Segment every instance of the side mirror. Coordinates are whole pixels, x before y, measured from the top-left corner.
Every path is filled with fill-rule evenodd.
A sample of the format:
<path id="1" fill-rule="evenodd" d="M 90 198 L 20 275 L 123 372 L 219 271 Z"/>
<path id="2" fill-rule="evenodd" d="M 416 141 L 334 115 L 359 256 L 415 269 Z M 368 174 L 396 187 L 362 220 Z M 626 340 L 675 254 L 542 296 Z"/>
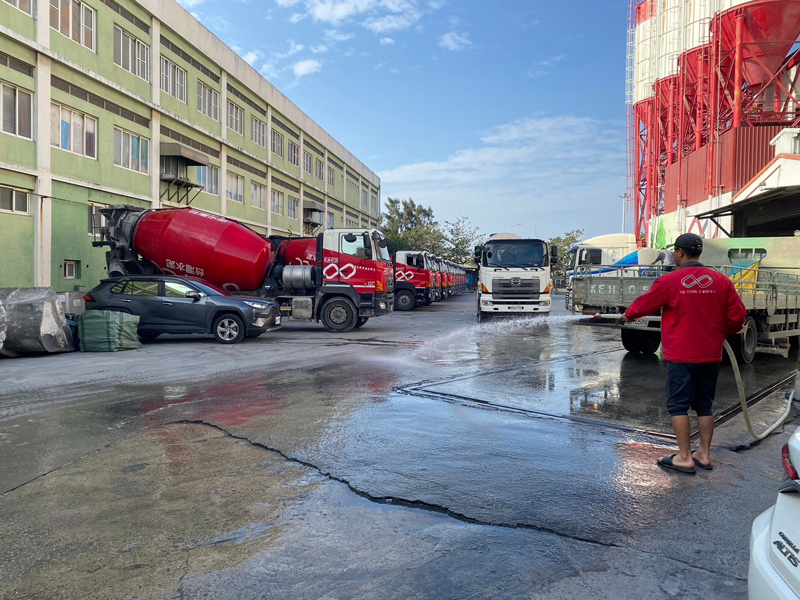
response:
<path id="1" fill-rule="evenodd" d="M 349 243 L 354 243 L 357 239 L 356 235 L 351 233 L 349 233 L 344 236 L 344 240 Z"/>
<path id="2" fill-rule="evenodd" d="M 388 241 L 385 239 L 380 239 L 378 242 L 378 246 L 382 248 L 387 248 L 388 246 Z"/>
<path id="3" fill-rule="evenodd" d="M 202 296 L 199 292 L 195 291 L 188 291 L 184 294 L 186 298 L 190 298 L 196 301 L 200 300 Z"/>
<path id="4" fill-rule="evenodd" d="M 551 246 L 550 249 L 550 255 L 552 260 L 555 261 L 558 259 L 558 248 L 555 246 Z"/>
<path id="5" fill-rule="evenodd" d="M 475 262 L 478 263 L 480 262 L 480 258 L 483 252 L 483 247 L 484 246 L 480 245 L 474 248 L 474 252 Z"/>

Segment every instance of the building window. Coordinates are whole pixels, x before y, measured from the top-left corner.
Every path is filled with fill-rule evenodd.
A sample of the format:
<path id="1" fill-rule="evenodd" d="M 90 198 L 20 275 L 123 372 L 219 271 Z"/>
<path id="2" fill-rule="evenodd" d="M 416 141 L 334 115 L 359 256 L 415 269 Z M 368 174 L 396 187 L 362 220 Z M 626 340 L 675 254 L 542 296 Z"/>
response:
<path id="1" fill-rule="evenodd" d="M 327 215 L 327 228 L 329 229 L 333 229 L 334 227 L 334 213 L 332 212 L 328 212 Z"/>
<path id="2" fill-rule="evenodd" d="M 323 162 L 315 158 L 315 177 L 321 181 L 324 179 L 324 162 Z"/>
<path id="3" fill-rule="evenodd" d="M 78 269 L 79 261 L 69 260 L 65 260 L 63 266 L 64 270 L 64 274 L 63 278 L 66 279 L 73 280 L 78 278 Z"/>
<path id="4" fill-rule="evenodd" d="M 310 153 L 303 151 L 303 168 L 307 173 L 312 174 L 312 165 L 313 159 Z"/>
<path id="5" fill-rule="evenodd" d="M 51 145 L 71 152 L 92 158 L 96 158 L 96 142 L 97 120 L 93 117 L 55 103 L 51 103 Z"/>
<path id="6" fill-rule="evenodd" d="M 274 189 L 272 192 L 271 211 L 273 214 L 283 215 L 284 197 L 283 193 Z"/>
<path id="7" fill-rule="evenodd" d="M 217 121 L 219 120 L 219 93 L 198 80 L 197 84 L 198 110 L 204 114 Z"/>
<path id="8" fill-rule="evenodd" d="M 1 86 L 2 99 L 0 103 L 0 120 L 2 120 L 2 131 L 9 134 L 16 135 L 32 140 L 32 94 L 5 83 Z"/>
<path id="9" fill-rule="evenodd" d="M 31 4 L 30 0 L 5 0 L 6 2 L 28 14 L 31 14 Z"/>
<path id="10" fill-rule="evenodd" d="M 371 197 L 371 211 L 374 215 L 378 213 L 378 200 L 377 196 L 373 195 Z"/>
<path id="11" fill-rule="evenodd" d="M 24 214 L 28 214 L 29 210 L 29 196 L 27 192 L 13 189 L 0 187 L 0 211 L 5 211 Z"/>
<path id="12" fill-rule="evenodd" d="M 228 101 L 227 122 L 227 126 L 239 134 L 244 136 L 244 112 L 242 108 L 230 101 Z"/>
<path id="13" fill-rule="evenodd" d="M 88 207 L 88 232 L 91 236 L 99 232 L 102 227 L 106 226 L 107 222 L 106 216 L 100 212 L 99 213 L 101 206 L 90 204 Z"/>
<path id="14" fill-rule="evenodd" d="M 251 136 L 253 142 L 266 149 L 267 145 L 267 125 L 263 122 L 255 117 L 251 117 Z"/>
<path id="15" fill-rule="evenodd" d="M 212 165 L 208 166 L 200 166 L 196 167 L 197 171 L 197 183 L 203 186 L 203 191 L 210 194 L 215 195 L 219 195 L 219 168 L 215 166 Z"/>
<path id="16" fill-rule="evenodd" d="M 162 56 L 161 59 L 161 90 L 185 103 L 186 101 L 186 78 L 187 74 L 185 70 Z"/>
<path id="17" fill-rule="evenodd" d="M 181 158 L 173 156 L 161 156 L 160 161 L 160 173 L 164 178 L 164 176 L 177 179 L 188 180 L 187 173 L 187 163 Z"/>
<path id="18" fill-rule="evenodd" d="M 113 59 L 115 64 L 149 82 L 150 49 L 147 45 L 116 26 L 114 28 L 114 42 Z"/>
<path id="19" fill-rule="evenodd" d="M 251 206 L 261 209 L 266 209 L 267 199 L 267 187 L 263 185 L 253 182 L 251 182 Z"/>
<path id="20" fill-rule="evenodd" d="M 298 219 L 298 216 L 300 203 L 299 199 L 288 197 L 287 216 L 293 219 Z"/>
<path id="21" fill-rule="evenodd" d="M 368 194 L 367 190 L 362 189 L 361 198 L 361 203 L 362 209 L 367 209 L 368 207 Z"/>
<path id="22" fill-rule="evenodd" d="M 279 157 L 283 158 L 283 135 L 278 132 L 273 128 L 271 131 L 271 152 Z"/>
<path id="23" fill-rule="evenodd" d="M 289 140 L 288 145 L 288 159 L 290 163 L 294 165 L 299 167 L 299 145 Z"/>
<path id="24" fill-rule="evenodd" d="M 95 50 L 94 33 L 96 19 L 94 10 L 79 0 L 50 0 L 50 26 L 69 38 L 91 50 Z"/>
<path id="25" fill-rule="evenodd" d="M 227 175 L 227 199 L 243 204 L 244 196 L 244 177 L 230 172 Z"/>
<path id="26" fill-rule="evenodd" d="M 143 173 L 149 173 L 149 140 L 132 133 L 116 128 L 114 130 L 114 164 L 127 169 Z"/>
<path id="27" fill-rule="evenodd" d="M 328 169 L 328 178 L 327 182 L 329 186 L 334 186 L 334 180 L 335 182 L 334 175 L 334 168 L 329 166 Z"/>

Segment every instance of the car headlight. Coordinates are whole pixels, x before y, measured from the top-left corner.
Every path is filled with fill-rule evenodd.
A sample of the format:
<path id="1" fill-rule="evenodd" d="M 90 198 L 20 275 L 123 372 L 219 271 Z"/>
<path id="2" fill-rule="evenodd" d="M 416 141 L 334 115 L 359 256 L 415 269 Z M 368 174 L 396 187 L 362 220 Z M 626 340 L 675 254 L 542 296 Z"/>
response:
<path id="1" fill-rule="evenodd" d="M 269 307 L 265 304 L 256 302 L 248 301 L 245 300 L 244 303 L 256 309 L 266 309 Z"/>

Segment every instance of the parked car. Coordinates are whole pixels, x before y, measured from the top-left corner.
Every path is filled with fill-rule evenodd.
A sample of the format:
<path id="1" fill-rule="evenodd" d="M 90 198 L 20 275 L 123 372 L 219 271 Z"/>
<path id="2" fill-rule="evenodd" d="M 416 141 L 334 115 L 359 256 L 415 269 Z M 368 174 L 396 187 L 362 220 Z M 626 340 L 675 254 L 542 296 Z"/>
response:
<path id="1" fill-rule="evenodd" d="M 749 600 L 800 600 L 800 477 L 798 473 L 800 466 L 800 428 L 798 428 L 782 450 L 782 459 L 785 476 L 775 504 L 755 519 L 752 526 L 750 542 L 750 561 L 748 577 Z M 795 384 L 794 398 L 800 398 L 800 373 L 798 373 Z"/>
<path id="2" fill-rule="evenodd" d="M 140 316 L 138 334 L 142 340 L 152 340 L 164 333 L 179 334 L 192 333 L 213 334 L 219 343 L 228 344 L 238 343 L 245 337 L 256 337 L 281 325 L 280 307 L 274 301 L 256 297 L 233 296 L 226 291 L 200 279 L 162 275 L 152 276 L 134 275 L 106 279 L 84 296 L 87 310 L 116 310 Z"/>

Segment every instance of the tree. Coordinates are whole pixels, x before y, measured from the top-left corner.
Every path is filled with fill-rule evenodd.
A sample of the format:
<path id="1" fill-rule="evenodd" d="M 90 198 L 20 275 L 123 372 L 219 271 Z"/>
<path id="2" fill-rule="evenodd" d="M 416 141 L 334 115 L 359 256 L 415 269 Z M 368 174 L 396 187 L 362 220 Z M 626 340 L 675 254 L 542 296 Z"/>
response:
<path id="1" fill-rule="evenodd" d="M 442 227 L 444 236 L 447 240 L 448 246 L 444 253 L 444 257 L 458 264 L 470 265 L 474 265 L 474 247 L 484 242 L 485 236 L 479 233 L 479 229 L 472 226 L 469 218 L 465 216 L 461 216 L 453 222 L 446 221 Z"/>
<path id="2" fill-rule="evenodd" d="M 430 207 L 426 208 L 421 205 L 417 204 L 410 198 L 407 200 L 401 200 L 397 198 L 388 198 L 386 204 L 386 211 L 382 216 L 381 227 L 384 235 L 394 234 L 398 234 L 421 227 L 428 226 L 436 226 L 433 211 Z"/>
<path id="3" fill-rule="evenodd" d="M 558 249 L 558 259 L 551 266 L 552 278 L 557 281 L 562 281 L 566 279 L 566 272 L 569 265 L 569 256 L 568 252 L 571 247 L 580 241 L 584 234 L 584 229 L 576 229 L 566 233 L 562 236 L 555 237 L 551 238 L 548 242 L 551 247 L 555 245 Z"/>

